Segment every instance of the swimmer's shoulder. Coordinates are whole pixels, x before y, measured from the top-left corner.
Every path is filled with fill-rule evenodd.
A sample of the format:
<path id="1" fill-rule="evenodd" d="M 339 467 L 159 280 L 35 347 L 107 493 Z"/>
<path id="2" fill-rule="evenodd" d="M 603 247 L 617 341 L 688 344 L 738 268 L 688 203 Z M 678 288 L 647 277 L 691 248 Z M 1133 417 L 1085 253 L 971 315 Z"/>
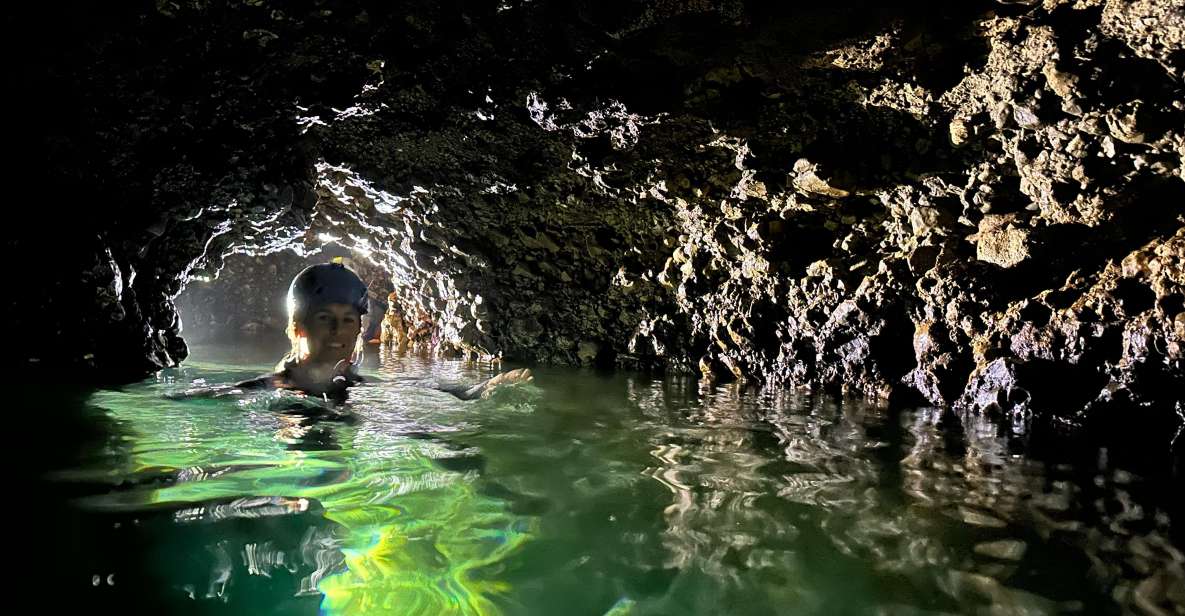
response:
<path id="1" fill-rule="evenodd" d="M 178 400 L 205 398 L 217 398 L 242 394 L 247 390 L 257 390 L 277 387 L 272 384 L 274 378 L 273 375 L 263 375 L 256 378 L 232 384 L 204 385 L 188 388 L 184 390 L 165 393 L 163 397 L 167 399 Z"/>
<path id="2" fill-rule="evenodd" d="M 286 375 L 282 372 L 275 372 L 262 375 L 249 379 L 235 383 L 233 387 L 241 389 L 274 389 L 280 387 L 285 380 Z"/>
<path id="3" fill-rule="evenodd" d="M 281 385 L 283 376 L 277 373 L 261 375 L 257 377 L 232 384 L 206 385 L 190 388 L 177 392 L 171 392 L 164 395 L 166 399 L 181 400 L 199 398 L 215 398 L 240 394 L 247 390 L 278 389 Z"/>

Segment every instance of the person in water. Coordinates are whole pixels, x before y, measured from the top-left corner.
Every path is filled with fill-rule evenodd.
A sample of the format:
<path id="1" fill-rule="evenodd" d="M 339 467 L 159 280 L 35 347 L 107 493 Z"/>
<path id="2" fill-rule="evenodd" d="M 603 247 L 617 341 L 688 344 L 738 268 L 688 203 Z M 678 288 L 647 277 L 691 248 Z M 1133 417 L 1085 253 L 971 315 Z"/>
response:
<path id="1" fill-rule="evenodd" d="M 278 363 L 273 373 L 238 383 L 235 388 L 276 388 L 296 390 L 315 396 L 342 397 L 346 389 L 365 380 L 357 373 L 366 346 L 362 337 L 362 318 L 368 311 L 368 288 L 356 274 L 339 262 L 312 265 L 296 275 L 290 285 L 287 298 L 288 323 L 286 332 L 291 343 L 291 349 Z M 528 369 L 519 369 L 503 373 L 470 387 L 451 385 L 436 387 L 464 399 L 486 397 L 499 385 L 531 381 L 532 377 Z"/>

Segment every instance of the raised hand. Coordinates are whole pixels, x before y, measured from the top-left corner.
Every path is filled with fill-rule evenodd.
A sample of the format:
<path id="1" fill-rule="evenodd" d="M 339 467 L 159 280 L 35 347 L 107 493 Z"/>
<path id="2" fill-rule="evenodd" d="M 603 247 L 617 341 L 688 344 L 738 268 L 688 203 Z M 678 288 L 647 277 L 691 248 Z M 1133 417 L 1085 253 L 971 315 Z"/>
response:
<path id="1" fill-rule="evenodd" d="M 481 398 L 487 399 L 498 386 L 521 383 L 527 383 L 533 381 L 533 376 L 528 368 L 522 368 L 498 374 L 484 383 L 481 390 Z"/>

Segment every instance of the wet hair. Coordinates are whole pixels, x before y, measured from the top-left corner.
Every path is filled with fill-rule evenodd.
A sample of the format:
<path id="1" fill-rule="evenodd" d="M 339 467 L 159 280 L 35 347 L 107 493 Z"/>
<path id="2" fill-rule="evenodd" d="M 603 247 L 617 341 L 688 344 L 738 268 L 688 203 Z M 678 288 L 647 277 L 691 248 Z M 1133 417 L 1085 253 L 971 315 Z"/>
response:
<path id="1" fill-rule="evenodd" d="M 290 350 L 276 366 L 276 372 L 285 372 L 306 359 L 308 355 L 307 340 L 297 332 L 297 327 L 303 325 L 307 317 L 315 313 L 318 308 L 334 303 L 348 304 L 354 307 L 360 317 L 367 313 L 368 295 L 367 287 L 357 275 L 340 263 L 335 262 L 310 266 L 296 275 L 290 285 L 287 297 L 288 319 L 286 333 L 292 345 Z M 364 328 L 360 329 L 350 361 L 351 365 L 350 372 L 354 373 L 361 364 L 365 349 L 363 336 Z"/>

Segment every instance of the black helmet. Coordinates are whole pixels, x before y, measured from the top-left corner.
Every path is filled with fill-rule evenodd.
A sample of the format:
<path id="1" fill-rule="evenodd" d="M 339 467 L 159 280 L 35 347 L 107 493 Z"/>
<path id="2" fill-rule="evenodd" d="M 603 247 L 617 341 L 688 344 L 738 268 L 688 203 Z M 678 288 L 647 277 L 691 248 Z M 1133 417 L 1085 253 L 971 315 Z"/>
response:
<path id="1" fill-rule="evenodd" d="M 333 303 L 342 303 L 354 306 L 360 314 L 366 314 L 368 310 L 368 288 L 355 273 L 340 263 L 335 262 L 310 266 L 295 276 L 289 288 L 287 300 L 290 317 L 307 314 L 319 307 Z"/>

